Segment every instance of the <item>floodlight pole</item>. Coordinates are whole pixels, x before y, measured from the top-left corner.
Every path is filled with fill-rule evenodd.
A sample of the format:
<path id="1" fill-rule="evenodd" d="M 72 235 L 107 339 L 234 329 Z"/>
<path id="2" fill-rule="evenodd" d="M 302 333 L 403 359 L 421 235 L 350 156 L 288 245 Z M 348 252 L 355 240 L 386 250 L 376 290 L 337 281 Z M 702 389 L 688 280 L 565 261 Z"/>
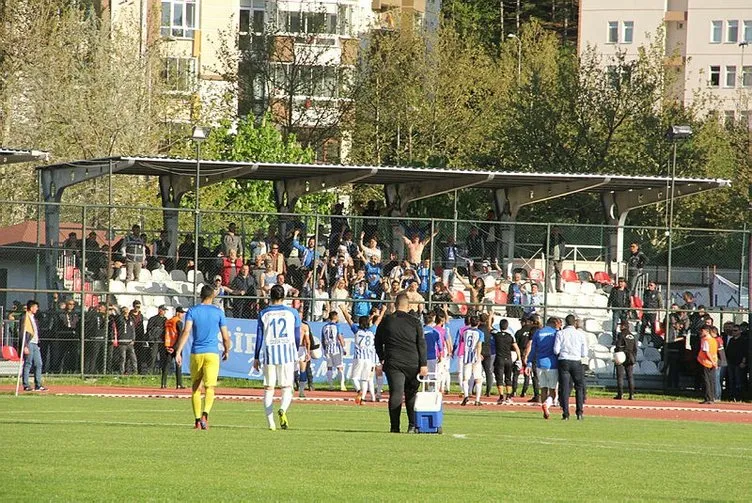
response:
<path id="1" fill-rule="evenodd" d="M 200 221 L 200 180 L 201 158 L 201 144 L 206 138 L 205 130 L 197 126 L 193 128 L 192 140 L 195 144 L 196 150 L 195 196 L 194 223 L 194 263 L 193 270 L 194 274 L 193 279 L 193 302 L 195 306 L 198 294 L 197 290 L 198 280 L 199 243 Z"/>

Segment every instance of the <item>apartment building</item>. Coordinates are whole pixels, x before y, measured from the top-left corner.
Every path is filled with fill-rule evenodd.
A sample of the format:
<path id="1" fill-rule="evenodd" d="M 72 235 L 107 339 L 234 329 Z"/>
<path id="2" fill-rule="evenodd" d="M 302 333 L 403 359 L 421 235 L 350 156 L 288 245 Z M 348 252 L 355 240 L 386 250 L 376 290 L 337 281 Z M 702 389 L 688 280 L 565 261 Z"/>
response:
<path id="1" fill-rule="evenodd" d="M 639 47 L 647 45 L 659 37 L 664 50 L 665 65 L 675 71 L 677 84 L 675 97 L 688 106 L 699 96 L 711 97 L 706 107 L 717 112 L 727 121 L 738 120 L 749 124 L 748 102 L 752 85 L 752 0 L 580 0 L 579 33 L 578 48 L 581 54 L 589 46 L 595 47 L 604 57 L 604 64 L 608 64 L 608 57 L 619 51 L 625 52 L 628 58 L 637 56 Z"/>
<path id="2" fill-rule="evenodd" d="M 405 22 L 418 23 L 430 28 L 438 26 L 440 0 L 161 0 L 109 0 L 102 12 L 108 12 L 113 22 L 122 23 L 128 21 L 139 33 L 144 45 L 154 37 L 161 37 L 164 56 L 163 75 L 174 98 L 169 121 L 187 123 L 199 116 L 205 122 L 224 112 L 258 116 L 270 111 L 279 127 L 295 132 L 305 143 L 309 138 L 321 161 L 339 161 L 342 156 L 342 132 L 336 130 L 362 38 L 370 30 L 389 30 L 404 27 Z M 324 131 L 333 138 L 323 141 L 311 140 Z M 236 72 L 238 82 L 227 82 L 222 76 Z M 233 56 L 226 50 L 234 47 L 240 50 Z M 235 100 L 228 103 L 227 96 L 236 96 Z"/>

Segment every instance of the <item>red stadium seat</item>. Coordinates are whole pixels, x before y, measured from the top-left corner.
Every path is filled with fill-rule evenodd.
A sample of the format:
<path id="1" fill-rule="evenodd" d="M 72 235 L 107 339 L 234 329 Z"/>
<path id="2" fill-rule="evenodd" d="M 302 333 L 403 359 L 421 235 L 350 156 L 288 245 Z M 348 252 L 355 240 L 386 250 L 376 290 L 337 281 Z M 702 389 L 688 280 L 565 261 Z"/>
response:
<path id="1" fill-rule="evenodd" d="M 533 281 L 543 281 L 545 277 L 544 273 L 542 270 L 538 269 L 531 269 L 529 272 L 529 279 Z"/>
<path id="2" fill-rule="evenodd" d="M 501 290 L 497 290 L 495 294 L 495 298 L 494 300 L 495 304 L 499 305 L 503 305 L 507 304 L 508 300 L 508 293 Z"/>
<path id="3" fill-rule="evenodd" d="M 2 358 L 5 360 L 17 362 L 20 361 L 20 357 L 15 347 L 11 346 L 2 346 Z"/>
<path id="4" fill-rule="evenodd" d="M 613 283 L 611 276 L 606 272 L 604 271 L 599 271 L 594 274 L 594 281 L 603 285 L 612 285 Z"/>
<path id="5" fill-rule="evenodd" d="M 561 275 L 562 280 L 566 282 L 579 282 L 579 279 L 577 274 L 574 270 L 570 270 L 566 269 L 568 270 L 562 270 Z"/>
<path id="6" fill-rule="evenodd" d="M 466 315 L 468 310 L 468 306 L 463 304 L 467 302 L 467 301 L 463 291 L 461 290 L 456 290 L 452 295 L 452 300 L 458 304 L 458 310 L 461 315 Z"/>

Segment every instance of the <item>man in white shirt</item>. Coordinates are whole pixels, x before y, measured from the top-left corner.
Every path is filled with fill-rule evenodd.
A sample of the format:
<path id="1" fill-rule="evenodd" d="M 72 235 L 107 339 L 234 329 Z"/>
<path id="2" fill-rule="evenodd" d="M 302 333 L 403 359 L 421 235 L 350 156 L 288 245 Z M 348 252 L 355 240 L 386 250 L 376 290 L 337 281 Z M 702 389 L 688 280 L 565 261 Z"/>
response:
<path id="1" fill-rule="evenodd" d="M 314 291 L 315 300 L 312 304 L 312 313 L 313 321 L 320 322 L 329 311 L 329 295 L 326 289 L 326 282 L 323 278 L 319 278 L 317 287 Z"/>
<path id="2" fill-rule="evenodd" d="M 33 365 L 34 371 L 35 391 L 46 391 L 46 389 L 42 384 L 42 360 L 39 345 L 39 330 L 36 318 L 36 314 L 39 308 L 38 302 L 34 300 L 29 300 L 26 307 L 26 311 L 23 316 L 20 324 L 22 335 L 23 373 L 23 389 L 26 391 L 31 391 L 29 380 L 29 375 Z"/>
<path id="3" fill-rule="evenodd" d="M 574 385 L 576 394 L 576 414 L 577 420 L 582 420 L 585 392 L 584 374 L 582 364 L 582 359 L 588 357 L 588 349 L 587 340 L 584 333 L 576 327 L 576 317 L 570 313 L 565 319 L 566 326 L 555 334 L 554 352 L 558 357 L 559 391 L 559 400 L 563 411 L 562 420 L 569 420 L 569 399 L 572 385 Z"/>

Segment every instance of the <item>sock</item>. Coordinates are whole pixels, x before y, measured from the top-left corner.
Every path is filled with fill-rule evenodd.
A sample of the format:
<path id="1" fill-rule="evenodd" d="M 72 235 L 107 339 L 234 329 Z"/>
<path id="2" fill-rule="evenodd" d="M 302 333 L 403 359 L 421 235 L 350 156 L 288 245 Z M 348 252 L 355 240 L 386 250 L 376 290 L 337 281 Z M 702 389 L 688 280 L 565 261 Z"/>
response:
<path id="1" fill-rule="evenodd" d="M 378 375 L 376 378 L 376 389 L 377 393 L 381 394 L 383 385 L 384 378 L 382 373 L 382 375 Z"/>
<path id="2" fill-rule="evenodd" d="M 215 398 L 215 390 L 213 386 L 208 386 L 205 391 L 204 412 L 208 415 L 213 405 Z"/>
<path id="3" fill-rule="evenodd" d="M 341 369 L 339 369 L 340 383 L 340 388 L 343 388 L 345 385 L 345 373 L 343 368 Z"/>
<path id="4" fill-rule="evenodd" d="M 553 404 L 553 397 L 549 396 L 548 396 L 545 401 L 545 404 L 549 407 L 551 407 Z"/>
<path id="5" fill-rule="evenodd" d="M 191 398 L 192 402 L 192 406 L 195 418 L 198 419 L 201 417 L 201 392 L 199 388 L 193 390 Z"/>
<path id="6" fill-rule="evenodd" d="M 361 389 L 361 384 L 359 380 L 355 379 L 353 379 L 353 385 L 356 392 L 357 393 L 359 393 Z"/>
<path id="7" fill-rule="evenodd" d="M 273 405 L 274 389 L 264 389 L 264 405 L 269 427 L 275 427 L 273 415 Z"/>
<path id="8" fill-rule="evenodd" d="M 369 386 L 368 385 L 368 381 L 364 380 L 360 382 L 360 386 L 362 391 L 361 396 L 364 401 L 367 395 Z"/>
<path id="9" fill-rule="evenodd" d="M 482 386 L 480 383 L 476 383 L 475 395 L 475 399 L 476 401 L 480 401 L 481 394 L 482 390 Z"/>
<path id="10" fill-rule="evenodd" d="M 327 377 L 327 381 L 330 387 L 333 385 L 333 381 L 332 370 L 328 368 L 326 376 Z"/>
<path id="11" fill-rule="evenodd" d="M 282 388 L 281 403 L 281 407 L 280 405 L 281 410 L 286 412 L 289 408 L 291 404 L 293 396 L 292 389 L 293 388 L 288 387 Z"/>
<path id="12" fill-rule="evenodd" d="M 464 397 L 468 397 L 469 395 L 469 382 L 465 381 L 463 381 L 462 384 L 462 390 Z"/>
<path id="13" fill-rule="evenodd" d="M 299 372 L 299 385 L 303 386 L 304 385 L 306 384 L 308 379 L 307 372 L 304 370 Z"/>

